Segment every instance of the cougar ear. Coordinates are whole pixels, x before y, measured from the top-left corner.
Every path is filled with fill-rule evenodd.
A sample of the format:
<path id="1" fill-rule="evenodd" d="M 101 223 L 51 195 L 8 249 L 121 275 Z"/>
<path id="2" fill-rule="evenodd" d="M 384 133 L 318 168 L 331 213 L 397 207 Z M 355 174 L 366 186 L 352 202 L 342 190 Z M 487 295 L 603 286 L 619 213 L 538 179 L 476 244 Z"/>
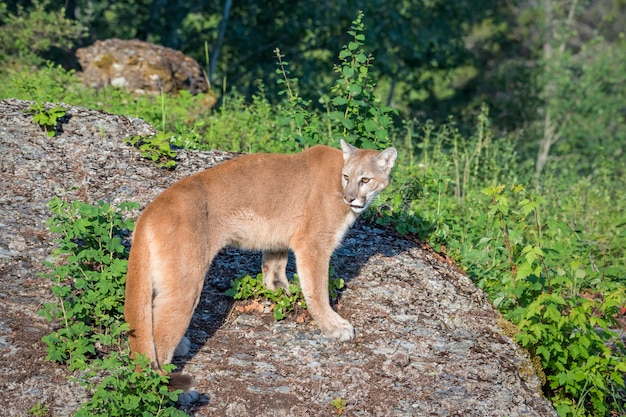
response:
<path id="1" fill-rule="evenodd" d="M 397 152 L 395 148 L 391 147 L 381 152 L 376 158 L 378 166 L 385 172 L 388 174 L 394 166 L 397 156 Z"/>
<path id="2" fill-rule="evenodd" d="M 344 162 L 346 162 L 349 158 L 353 156 L 358 148 L 355 147 L 349 144 L 342 139 L 341 138 L 340 142 L 342 149 Z"/>

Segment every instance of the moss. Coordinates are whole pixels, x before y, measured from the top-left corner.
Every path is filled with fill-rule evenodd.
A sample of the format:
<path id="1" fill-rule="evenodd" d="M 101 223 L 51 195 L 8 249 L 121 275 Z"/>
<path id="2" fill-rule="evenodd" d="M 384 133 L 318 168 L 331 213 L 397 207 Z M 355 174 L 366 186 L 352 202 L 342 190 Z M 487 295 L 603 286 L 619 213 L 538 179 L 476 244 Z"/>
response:
<path id="1" fill-rule="evenodd" d="M 533 355 L 531 363 L 534 370 L 541 380 L 542 386 L 546 384 L 547 380 L 546 376 L 543 370 L 539 356 L 535 355 Z"/>
<path id="2" fill-rule="evenodd" d="M 509 321 L 505 319 L 500 315 L 497 322 L 498 327 L 500 328 L 505 335 L 515 340 L 515 335 L 519 333 L 519 330 L 517 326 Z"/>
<path id="3" fill-rule="evenodd" d="M 106 54 L 101 56 L 98 60 L 94 61 L 94 65 L 99 68 L 105 70 L 109 70 L 116 61 L 115 58 L 111 55 L 110 54 Z"/>
<path id="4" fill-rule="evenodd" d="M 516 350 L 527 360 L 523 360 L 520 364 L 518 370 L 521 377 L 526 380 L 535 376 L 539 378 L 542 386 L 546 384 L 547 380 L 541 364 L 540 358 L 536 355 L 532 354 L 526 349 L 517 343 L 515 337 L 520 332 L 517 326 L 504 318 L 500 314 L 497 323 L 498 327 L 501 329 L 503 334 L 511 338 L 515 342 Z"/>
<path id="5" fill-rule="evenodd" d="M 140 61 L 139 60 L 136 56 L 129 56 L 126 63 L 129 66 L 135 66 L 139 65 Z"/>
<path id="6" fill-rule="evenodd" d="M 148 65 L 145 68 L 145 72 L 146 76 L 150 77 L 152 75 L 157 75 L 162 82 L 167 82 L 172 80 L 172 72 L 162 66 Z"/>
<path id="7" fill-rule="evenodd" d="M 181 83 L 184 83 L 187 79 L 188 78 L 186 74 L 182 72 L 175 72 L 173 77 Z"/>

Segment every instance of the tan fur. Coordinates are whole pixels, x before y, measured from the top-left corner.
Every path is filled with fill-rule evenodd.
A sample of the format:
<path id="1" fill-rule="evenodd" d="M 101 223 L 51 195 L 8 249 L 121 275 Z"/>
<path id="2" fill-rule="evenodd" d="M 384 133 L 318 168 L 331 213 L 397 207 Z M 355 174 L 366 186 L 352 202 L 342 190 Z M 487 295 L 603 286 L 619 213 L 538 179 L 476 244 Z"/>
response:
<path id="1" fill-rule="evenodd" d="M 200 296 L 205 276 L 214 257 L 222 247 L 231 246 L 263 251 L 264 285 L 270 289 L 287 288 L 286 268 L 288 249 L 293 250 L 302 287 L 309 311 L 326 336 L 344 341 L 354 338 L 354 327 L 330 308 L 328 290 L 328 267 L 331 255 L 356 217 L 389 182 L 389 174 L 397 155 L 393 147 L 381 152 L 358 149 L 342 141 L 342 150 L 324 146 L 316 146 L 295 155 L 261 154 L 243 156 L 178 181 L 157 197 L 144 211 L 137 222 L 130 254 L 126 286 L 125 318 L 130 325 L 130 344 L 132 353 L 146 353 L 157 370 L 170 361 L 187 328 Z"/>

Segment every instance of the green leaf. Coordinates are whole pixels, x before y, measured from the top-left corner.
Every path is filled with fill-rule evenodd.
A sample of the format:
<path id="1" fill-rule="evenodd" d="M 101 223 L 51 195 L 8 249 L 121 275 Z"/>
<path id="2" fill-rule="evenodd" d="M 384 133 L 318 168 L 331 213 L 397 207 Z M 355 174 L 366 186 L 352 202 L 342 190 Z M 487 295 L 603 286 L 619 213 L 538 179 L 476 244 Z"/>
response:
<path id="1" fill-rule="evenodd" d="M 544 318 L 548 318 L 554 322 L 556 323 L 560 321 L 561 317 L 562 317 L 560 311 L 553 305 L 551 304 L 547 306 L 543 315 Z"/>
<path id="2" fill-rule="evenodd" d="M 360 95 L 362 91 L 362 87 L 360 85 L 354 84 L 349 84 L 348 87 L 348 92 L 351 96 L 355 96 Z M 366 103 L 355 102 L 355 104 L 364 104 Z"/>
<path id="3" fill-rule="evenodd" d="M 285 314 L 283 313 L 283 309 L 281 306 L 277 305 L 276 305 L 273 312 L 274 318 L 278 321 L 282 320 L 285 318 Z"/>
<path id="4" fill-rule="evenodd" d="M 522 263 L 522 264 L 518 266 L 516 277 L 519 280 L 523 280 L 532 275 L 533 273 L 533 269 L 532 264 L 528 263 Z"/>
<path id="5" fill-rule="evenodd" d="M 366 55 L 362 53 L 358 53 L 355 57 L 356 61 L 361 64 L 362 64 L 366 63 L 367 59 L 367 57 Z M 362 66 L 358 69 L 362 72 L 367 72 L 367 66 Z"/>
<path id="6" fill-rule="evenodd" d="M 369 119 L 368 119 L 364 121 L 364 125 L 365 129 L 369 132 L 373 132 L 377 130 L 378 128 L 378 124 L 375 120 Z"/>
<path id="7" fill-rule="evenodd" d="M 346 98 L 339 96 L 332 98 L 332 104 L 336 106 L 340 106 L 344 105 L 348 103 L 348 101 Z"/>

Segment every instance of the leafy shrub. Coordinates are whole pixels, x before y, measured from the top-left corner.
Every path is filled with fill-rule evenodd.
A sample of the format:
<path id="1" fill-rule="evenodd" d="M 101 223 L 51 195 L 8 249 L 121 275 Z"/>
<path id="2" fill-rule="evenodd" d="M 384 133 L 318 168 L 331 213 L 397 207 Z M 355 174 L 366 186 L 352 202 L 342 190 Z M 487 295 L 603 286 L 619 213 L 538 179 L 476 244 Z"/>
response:
<path id="1" fill-rule="evenodd" d="M 392 115 L 396 112 L 391 108 L 382 104 L 374 93 L 375 83 L 371 75 L 371 64 L 374 57 L 370 54 L 366 54 L 363 48 L 365 40 L 363 18 L 363 13 L 359 12 L 348 33 L 352 39 L 342 49 L 339 54 L 340 64 L 335 66 L 334 71 L 338 74 L 338 78 L 331 90 L 332 97 L 326 96 L 322 97 L 322 102 L 328 106 L 328 123 L 335 132 L 334 139 L 344 138 L 356 147 L 380 149 L 386 148 L 390 144 L 389 131 L 393 126 Z"/>
<path id="2" fill-rule="evenodd" d="M 76 92 L 81 90 L 80 82 L 75 75 L 74 71 L 67 71 L 58 66 L 49 63 L 36 71 L 11 70 L 3 78 L 6 82 L 0 83 L 0 98 L 14 98 L 39 102 L 51 102 L 56 103 L 60 102 L 77 103 L 76 96 Z"/>
<path id="3" fill-rule="evenodd" d="M 375 82 L 372 77 L 372 56 L 365 53 L 363 49 L 365 39 L 361 13 L 359 13 L 348 33 L 352 40 L 339 52 L 339 64 L 334 68 L 338 78 L 330 91 L 318 98 L 326 112 L 317 112 L 312 100 L 303 98 L 298 91 L 298 79 L 290 74 L 290 64 L 278 48 L 274 50 L 277 60 L 277 84 L 284 89 L 278 93 L 284 98 L 275 106 L 263 96 L 264 90 L 261 84 L 259 94 L 253 96 L 248 104 L 239 94 L 225 95 L 219 110 L 204 120 L 203 131 L 198 136 L 199 142 L 205 147 L 248 152 L 295 152 L 317 144 L 337 145 L 341 137 L 356 146 L 382 149 L 390 145 L 390 133 L 393 129 L 393 118 L 394 110 L 382 104 L 374 95 Z"/>
<path id="4" fill-rule="evenodd" d="M 290 78 L 287 68 L 289 64 L 284 59 L 279 50 L 275 50 L 279 67 L 276 72 L 281 76 L 277 82 L 283 85 L 288 99 L 281 103 L 279 119 L 284 125 L 288 122 L 291 127 L 291 137 L 295 142 L 293 151 L 320 143 L 335 144 L 342 138 L 359 147 L 382 149 L 388 147 L 390 143 L 389 131 L 393 128 L 392 109 L 382 104 L 375 96 L 374 91 L 375 83 L 371 75 L 372 56 L 365 53 L 363 47 L 365 39 L 363 19 L 363 13 L 359 12 L 347 34 L 353 39 L 339 52 L 339 64 L 334 68 L 338 77 L 329 94 L 322 95 L 320 101 L 326 108 L 326 113 L 321 117 L 315 112 L 309 109 L 311 102 L 300 97 L 297 91 L 297 78 Z"/>
<path id="5" fill-rule="evenodd" d="M 48 203 L 53 213 L 48 223 L 49 230 L 59 235 L 56 241 L 59 246 L 56 255 L 60 262 L 49 264 L 51 271 L 43 275 L 54 282 L 51 289 L 57 300 L 53 303 L 47 303 L 39 313 L 51 321 L 59 324 L 59 329 L 41 339 L 48 345 L 48 360 L 67 363 L 70 369 L 82 371 L 76 380 L 89 390 L 92 396 L 88 402 L 82 404 L 76 416 L 178 416 L 187 415 L 173 406 L 180 391 L 169 392 L 167 385 L 168 377 L 160 375 L 151 369 L 148 358 L 142 357 L 132 360 L 124 338 L 128 327 L 123 318 L 125 280 L 129 250 L 128 237 L 134 226 L 134 221 L 123 218 L 124 211 L 138 208 L 137 203 L 123 203 L 115 207 L 100 201 L 95 206 L 77 201 L 69 202 L 56 197 Z M 137 365 L 143 372 L 137 372 Z"/>
<path id="6" fill-rule="evenodd" d="M 624 345 L 615 330 L 620 328 L 615 319 L 624 313 L 626 302 L 624 287 L 626 248 L 623 208 L 626 200 L 617 190 L 626 186 L 618 168 L 611 161 L 597 161 L 604 168 L 592 178 L 563 177 L 563 165 L 558 173 L 548 171 L 538 184 L 528 185 L 533 177 L 532 166 L 521 165 L 515 160 L 509 140 L 492 138 L 486 111 L 484 107 L 473 133 L 463 134 L 452 121 L 444 126 L 417 122 L 405 124 L 408 152 L 416 142 L 415 154 L 400 154 L 406 163 L 399 165 L 384 205 L 370 216 L 380 224 L 393 225 L 399 233 L 416 233 L 440 251 L 449 254 L 488 295 L 495 305 L 517 328 L 516 340 L 536 357 L 547 378 L 544 390 L 562 416 L 588 415 L 601 416 L 624 413 L 624 382 Z"/>
<path id="7" fill-rule="evenodd" d="M 118 210 L 128 210 L 139 207 L 133 203 L 125 203 L 116 208 L 104 202 L 100 202 L 95 206 L 79 202 L 67 202 L 55 196 L 49 204 L 53 214 L 48 223 L 49 229 L 61 235 L 56 241 L 59 247 L 56 253 L 62 263 L 49 265 L 53 270 L 43 275 L 54 283 L 51 289 L 57 299 L 57 303 L 48 303 L 38 312 L 50 321 L 60 322 L 61 328 L 42 339 L 48 346 L 48 361 L 67 362 L 72 370 L 84 368 L 90 358 L 96 356 L 96 345 L 108 346 L 119 344 L 123 333 L 127 328 L 123 321 L 124 287 L 128 249 L 124 241 L 135 224 L 130 220 L 123 220 Z"/>
<path id="8" fill-rule="evenodd" d="M 250 102 L 246 102 L 245 97 L 234 92 L 223 97 L 222 106 L 209 117 L 203 120 L 204 125 L 198 136 L 198 142 L 202 148 L 222 149 L 237 152 L 290 152 L 294 150 L 294 146 L 290 139 L 291 131 L 291 126 L 282 124 L 279 116 L 280 110 L 271 105 L 267 99 L 260 94 L 253 96 Z"/>
<path id="9" fill-rule="evenodd" d="M 499 230 L 499 236 L 485 236 L 480 246 L 483 252 L 489 252 L 498 247 L 502 248 L 501 264 L 492 277 L 478 282 L 492 295 L 493 302 L 506 312 L 505 316 L 516 324 L 521 332 L 515 336 L 519 343 L 541 358 L 541 363 L 549 383 L 548 390 L 560 415 L 578 415 L 585 410 L 593 411 L 594 415 L 605 415 L 622 407 L 623 398 L 610 395 L 611 391 L 619 392 L 625 388 L 623 374 L 626 370 L 623 344 L 613 330 L 616 326 L 615 318 L 626 301 L 624 286 L 597 278 L 586 282 L 585 277 L 594 271 L 586 271 L 579 259 L 571 258 L 571 251 L 552 239 L 555 234 L 572 236 L 567 224 L 552 221 L 541 222 L 540 212 L 543 200 L 532 197 L 521 185 L 515 185 L 508 194 L 504 186 L 489 187 L 483 191 L 493 200 L 490 211 L 494 224 L 492 230 Z"/>
<path id="10" fill-rule="evenodd" d="M 172 135 L 167 133 L 157 133 L 159 134 L 148 137 L 142 136 L 135 136 L 128 139 L 127 142 L 140 150 L 142 156 L 151 160 L 156 163 L 160 168 L 173 168 L 176 163 L 175 161 L 176 153 L 172 148 L 170 144 L 171 138 Z"/>
<path id="11" fill-rule="evenodd" d="M 134 361 L 130 361 L 130 356 L 127 351 L 122 353 L 114 352 L 102 359 L 95 360 L 90 366 L 90 370 L 77 380 L 93 394 L 89 402 L 83 403 L 75 415 L 77 417 L 89 417 L 94 416 L 111 417 L 118 416 L 122 417 L 141 416 L 180 417 L 188 415 L 174 406 L 182 390 L 170 392 L 167 385 L 168 377 L 159 374 L 151 368 L 149 359 L 143 356 Z M 165 365 L 164 370 L 172 371 L 173 365 Z M 136 365 L 140 366 L 141 372 L 136 371 Z"/>
<path id="12" fill-rule="evenodd" d="M 294 274 L 294 280 L 290 282 L 288 295 L 281 287 L 275 291 L 270 290 L 264 287 L 263 282 L 263 274 L 259 274 L 255 277 L 248 275 L 238 278 L 232 281 L 230 289 L 225 292 L 226 295 L 238 300 L 252 299 L 253 300 L 266 299 L 272 301 L 271 309 L 276 320 L 281 320 L 285 318 L 287 313 L 294 310 L 297 306 L 306 309 L 306 305 L 297 274 Z M 329 294 L 332 301 L 338 298 L 338 291 L 344 288 L 345 283 L 343 279 L 339 278 L 334 278 L 334 270 L 331 265 L 329 272 Z"/>
<path id="13" fill-rule="evenodd" d="M 49 138 L 55 136 L 58 123 L 66 114 L 67 109 L 61 106 L 56 106 L 46 109 L 42 103 L 36 102 L 29 107 L 29 113 L 33 115 L 33 119 L 36 124 L 39 124 Z"/>

